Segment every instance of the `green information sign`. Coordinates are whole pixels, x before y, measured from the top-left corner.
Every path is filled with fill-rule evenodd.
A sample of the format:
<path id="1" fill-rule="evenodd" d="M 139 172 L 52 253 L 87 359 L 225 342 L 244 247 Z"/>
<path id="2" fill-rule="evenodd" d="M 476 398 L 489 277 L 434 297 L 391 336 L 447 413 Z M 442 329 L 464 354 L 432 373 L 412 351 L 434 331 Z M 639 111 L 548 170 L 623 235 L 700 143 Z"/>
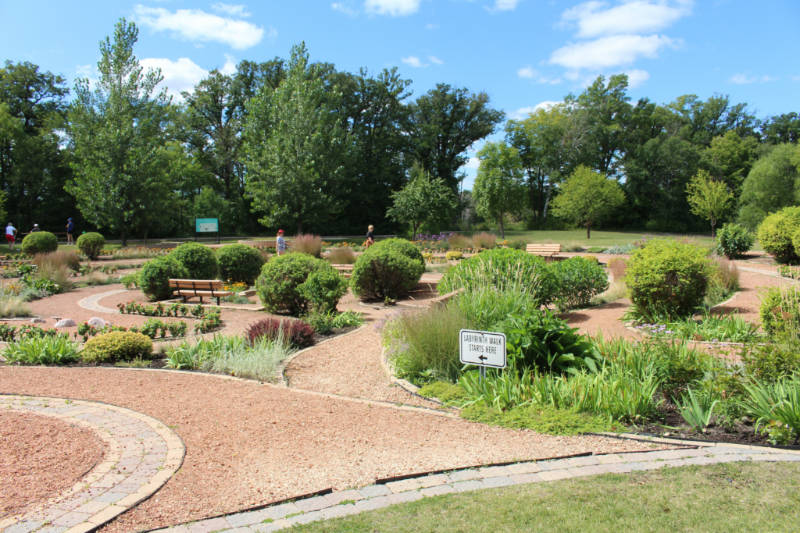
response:
<path id="1" fill-rule="evenodd" d="M 219 226 L 217 218 L 196 218 L 196 233 L 213 233 L 219 231 Z"/>

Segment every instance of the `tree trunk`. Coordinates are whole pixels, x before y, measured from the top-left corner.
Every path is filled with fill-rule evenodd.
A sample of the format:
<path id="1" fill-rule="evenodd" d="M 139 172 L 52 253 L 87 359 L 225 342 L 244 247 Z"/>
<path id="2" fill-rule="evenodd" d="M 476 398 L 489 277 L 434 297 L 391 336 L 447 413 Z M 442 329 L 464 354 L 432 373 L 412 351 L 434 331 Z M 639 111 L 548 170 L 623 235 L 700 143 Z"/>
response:
<path id="1" fill-rule="evenodd" d="M 126 248 L 127 244 L 127 232 L 125 227 L 124 225 L 121 231 L 121 246 Z"/>
<path id="2" fill-rule="evenodd" d="M 715 238 L 715 231 L 716 219 L 715 221 L 712 217 L 711 222 L 711 235 L 712 239 Z"/>
<path id="3" fill-rule="evenodd" d="M 504 218 L 502 214 L 501 215 L 499 218 L 499 227 L 502 239 L 505 239 L 504 234 L 504 222 L 503 220 Z"/>
<path id="4" fill-rule="evenodd" d="M 590 239 L 591 229 L 591 223 L 587 223 L 586 227 L 587 229 L 587 240 Z"/>

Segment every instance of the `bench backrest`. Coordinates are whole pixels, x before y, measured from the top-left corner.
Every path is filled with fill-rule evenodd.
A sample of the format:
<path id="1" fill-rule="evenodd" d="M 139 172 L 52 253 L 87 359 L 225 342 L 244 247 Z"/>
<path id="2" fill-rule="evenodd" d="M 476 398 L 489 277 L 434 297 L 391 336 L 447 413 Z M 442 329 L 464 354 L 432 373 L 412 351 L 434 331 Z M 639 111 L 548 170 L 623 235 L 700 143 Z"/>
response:
<path id="1" fill-rule="evenodd" d="M 204 290 L 219 290 L 223 289 L 223 282 L 220 280 L 204 280 L 182 279 L 169 279 L 169 284 L 170 288 Z"/>
<path id="2" fill-rule="evenodd" d="M 545 244 L 526 244 L 526 250 L 528 253 L 539 254 L 555 254 L 561 252 L 561 245 L 557 243 L 554 244 L 549 243 Z"/>

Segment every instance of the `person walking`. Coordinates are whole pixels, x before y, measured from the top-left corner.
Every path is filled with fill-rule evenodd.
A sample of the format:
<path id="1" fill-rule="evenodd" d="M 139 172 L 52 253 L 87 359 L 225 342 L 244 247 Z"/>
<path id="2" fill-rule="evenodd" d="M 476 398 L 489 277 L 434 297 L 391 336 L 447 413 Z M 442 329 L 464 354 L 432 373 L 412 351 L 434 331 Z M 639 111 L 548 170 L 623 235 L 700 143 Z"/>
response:
<path id="1" fill-rule="evenodd" d="M 41 231 L 40 227 L 39 227 L 38 223 L 34 223 L 32 228 L 30 231 L 30 233 Z"/>
<path id="2" fill-rule="evenodd" d="M 277 233 L 276 242 L 276 252 L 278 256 L 285 254 L 288 247 L 288 245 L 284 238 L 284 231 L 280 228 Z"/>
<path id="3" fill-rule="evenodd" d="M 6 239 L 10 250 L 14 249 L 15 238 L 17 233 L 17 229 L 13 225 L 11 222 L 8 222 L 6 229 Z"/>
<path id="4" fill-rule="evenodd" d="M 67 244 L 73 244 L 73 235 L 75 228 L 75 226 L 72 218 L 70 216 L 67 220 L 66 229 L 67 240 Z"/>
<path id="5" fill-rule="evenodd" d="M 369 248 L 371 246 L 375 243 L 374 234 L 374 226 L 370 224 L 368 227 L 368 230 L 366 235 L 366 239 L 364 245 L 365 248 Z"/>

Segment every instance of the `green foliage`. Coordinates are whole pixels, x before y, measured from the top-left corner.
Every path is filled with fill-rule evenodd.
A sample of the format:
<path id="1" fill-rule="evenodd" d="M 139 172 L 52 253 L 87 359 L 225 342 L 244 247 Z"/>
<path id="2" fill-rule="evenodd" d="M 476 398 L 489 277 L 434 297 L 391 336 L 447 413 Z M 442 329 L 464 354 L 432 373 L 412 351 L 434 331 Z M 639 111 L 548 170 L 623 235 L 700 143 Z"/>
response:
<path id="1" fill-rule="evenodd" d="M 606 219 L 624 203 L 625 197 L 623 190 L 616 181 L 608 178 L 584 166 L 579 166 L 561 187 L 561 193 L 552 201 L 552 211 L 555 216 L 577 225 L 587 228 L 587 238 L 590 237 L 591 228 Z"/>
<path id="2" fill-rule="evenodd" d="M 419 249 L 410 242 L 402 239 L 387 239 L 378 242 L 359 256 L 354 265 L 350 281 L 353 292 L 362 299 L 382 299 L 389 298 L 396 299 L 404 296 L 416 286 L 425 268 L 425 262 Z"/>
<path id="3" fill-rule="evenodd" d="M 329 263 L 306 254 L 296 253 L 291 253 L 274 257 L 263 266 L 260 274 L 255 283 L 255 287 L 261 301 L 269 312 L 286 312 L 297 317 L 308 309 L 309 300 L 299 291 L 299 286 L 305 282 L 311 273 L 316 271 L 332 269 Z"/>
<path id="4" fill-rule="evenodd" d="M 774 444 L 792 444 L 800 441 L 800 375 L 795 377 L 780 380 L 773 383 L 763 383 L 755 382 L 743 385 L 747 393 L 742 403 L 746 412 L 756 420 L 756 431 L 766 432 Z"/>
<path id="5" fill-rule="evenodd" d="M 468 396 L 464 390 L 459 385 L 442 381 L 435 381 L 422 386 L 418 392 L 421 396 L 429 398 L 435 398 L 447 405 L 452 405 L 459 406 L 468 400 Z"/>
<path id="6" fill-rule="evenodd" d="M 667 335 L 689 340 L 721 342 L 733 342 L 744 343 L 756 341 L 763 337 L 758 331 L 758 326 L 750 323 L 737 315 L 712 315 L 708 314 L 699 320 L 692 317 L 687 317 L 679 321 L 673 321 L 662 324 L 644 324 L 636 327 L 654 335 Z"/>
<path id="7" fill-rule="evenodd" d="M 326 313 L 316 312 L 311 312 L 302 319 L 314 328 L 315 332 L 321 335 L 326 335 L 330 333 L 335 329 L 350 328 L 360 326 L 364 320 L 360 313 L 352 311 L 347 311 L 340 313 L 331 311 Z"/>
<path id="8" fill-rule="evenodd" d="M 196 279 L 211 280 L 216 279 L 219 271 L 219 264 L 216 255 L 212 249 L 199 243 L 193 242 L 188 242 L 180 245 L 173 250 L 169 255 L 185 267 L 191 278 Z"/>
<path id="9" fill-rule="evenodd" d="M 81 235 L 76 239 L 76 244 L 83 254 L 87 256 L 90 259 L 96 259 L 100 254 L 105 244 L 105 240 L 102 234 L 95 232 L 89 232 Z"/>
<path id="10" fill-rule="evenodd" d="M 501 236 L 505 237 L 504 220 L 507 215 L 518 214 L 524 205 L 525 197 L 525 180 L 523 167 L 518 150 L 504 143 L 488 142 L 478 153 L 480 163 L 472 192 L 477 213 L 486 219 L 497 223 Z"/>
<path id="11" fill-rule="evenodd" d="M 750 229 L 755 229 L 767 215 L 788 206 L 794 205 L 800 191 L 798 180 L 800 176 L 800 149 L 796 143 L 776 145 L 765 155 L 756 161 L 743 183 L 740 200 L 739 221 Z"/>
<path id="12" fill-rule="evenodd" d="M 409 225 L 412 236 L 416 236 L 420 228 L 424 224 L 435 226 L 449 219 L 459 203 L 453 191 L 442 178 L 432 178 L 430 174 L 416 162 L 411 168 L 411 179 L 401 190 L 391 193 L 393 205 L 387 210 L 386 216 L 401 226 Z"/>
<path id="13" fill-rule="evenodd" d="M 711 396 L 702 392 L 696 393 L 690 388 L 687 388 L 686 394 L 677 402 L 680 414 L 689 426 L 697 431 L 704 432 L 710 424 L 714 409 L 718 404 L 719 400 L 713 400 Z"/>
<path id="14" fill-rule="evenodd" d="M 479 288 L 492 287 L 499 291 L 514 290 L 528 294 L 538 306 L 547 304 L 554 298 L 557 287 L 557 280 L 543 258 L 512 249 L 496 249 L 486 251 L 465 260 L 446 272 L 437 287 L 441 295 L 463 287 L 468 292 Z"/>
<path id="15" fill-rule="evenodd" d="M 771 383 L 795 374 L 800 375 L 800 342 L 796 339 L 783 339 L 776 342 L 751 346 L 743 352 L 743 360 L 746 374 L 755 381 Z"/>
<path id="16" fill-rule="evenodd" d="M 529 405 L 514 407 L 504 411 L 477 403 L 464 408 L 461 412 L 461 416 L 465 419 L 488 424 L 517 429 L 528 429 L 538 433 L 556 435 L 578 435 L 586 433 L 595 433 L 611 431 L 616 428 L 607 417 L 578 412 L 570 409 L 564 409 L 543 405 Z"/>
<path id="17" fill-rule="evenodd" d="M 304 282 L 297 287 L 297 292 L 307 300 L 313 310 L 324 313 L 335 311 L 339 300 L 347 291 L 347 283 L 343 276 L 334 268 L 325 262 L 326 268 L 321 266 L 316 270 L 310 273 Z"/>
<path id="18" fill-rule="evenodd" d="M 779 337 L 796 335 L 800 328 L 800 289 L 794 286 L 772 287 L 763 295 L 759 312 L 763 328 L 770 336 Z"/>
<path id="19" fill-rule="evenodd" d="M 169 256 L 163 256 L 146 262 L 139 273 L 138 282 L 141 289 L 147 296 L 153 300 L 161 300 L 170 298 L 172 294 L 172 290 L 169 286 L 168 279 L 184 279 L 189 277 L 189 273 L 187 269 L 173 257 Z"/>
<path id="20" fill-rule="evenodd" d="M 560 312 L 588 306 L 594 296 L 605 291 L 608 287 L 608 277 L 603 267 L 599 265 L 596 259 L 592 260 L 582 257 L 574 257 L 554 263 L 551 268 L 557 280 L 558 289 L 554 300 Z"/>
<path id="21" fill-rule="evenodd" d="M 539 307 L 538 302 L 527 293 L 511 289 L 499 290 L 490 287 L 480 287 L 459 294 L 450 305 L 456 305 L 476 330 L 488 330 L 508 317 L 524 314 Z"/>
<path id="22" fill-rule="evenodd" d="M 54 365 L 69 364 L 78 360 L 77 346 L 64 335 L 24 335 L 19 341 L 11 342 L 3 352 L 3 356 L 8 363 L 13 364 L 42 365 Z"/>
<path id="23" fill-rule="evenodd" d="M 52 233 L 45 231 L 40 231 L 38 232 L 30 233 L 23 238 L 21 246 L 24 254 L 32 255 L 53 252 L 57 249 L 58 245 L 56 236 Z"/>
<path id="24" fill-rule="evenodd" d="M 223 246 L 217 250 L 217 258 L 219 265 L 220 276 L 225 280 L 231 282 L 242 282 L 248 285 L 252 285 L 259 274 L 264 263 L 264 259 L 259 251 L 253 247 L 242 244 L 233 244 Z"/>
<path id="25" fill-rule="evenodd" d="M 447 261 L 454 261 L 461 260 L 463 257 L 463 253 L 459 251 L 450 251 L 446 252 L 445 257 Z"/>
<path id="26" fill-rule="evenodd" d="M 679 317 L 691 314 L 702 302 L 708 285 L 709 265 L 705 250 L 693 245 L 681 243 L 671 239 L 654 239 L 633 253 L 627 268 L 626 280 L 636 312 L 643 319 L 651 322 L 658 318 Z"/>
<path id="27" fill-rule="evenodd" d="M 783 263 L 798 261 L 800 258 L 795 251 L 792 240 L 794 233 L 800 229 L 800 206 L 793 206 L 784 208 L 765 217 L 758 227 L 757 234 L 760 245 L 765 251 L 774 256 L 777 261 Z"/>
<path id="28" fill-rule="evenodd" d="M 89 339 L 80 353 L 80 357 L 83 362 L 91 364 L 106 363 L 112 363 L 120 361 L 131 361 L 138 358 L 143 359 L 151 359 L 152 351 L 152 340 L 144 334 L 130 331 L 113 331 Z"/>
<path id="29" fill-rule="evenodd" d="M 686 186 L 687 199 L 692 213 L 710 221 L 713 237 L 717 222 L 726 214 L 733 201 L 733 194 L 728 188 L 724 181 L 714 180 L 707 171 L 700 169 Z"/>
<path id="30" fill-rule="evenodd" d="M 719 255 L 724 255 L 731 259 L 736 258 L 741 256 L 752 248 L 754 241 L 754 235 L 745 227 L 741 225 L 733 223 L 729 223 L 722 226 L 717 234 L 717 246 L 716 250 Z"/>

